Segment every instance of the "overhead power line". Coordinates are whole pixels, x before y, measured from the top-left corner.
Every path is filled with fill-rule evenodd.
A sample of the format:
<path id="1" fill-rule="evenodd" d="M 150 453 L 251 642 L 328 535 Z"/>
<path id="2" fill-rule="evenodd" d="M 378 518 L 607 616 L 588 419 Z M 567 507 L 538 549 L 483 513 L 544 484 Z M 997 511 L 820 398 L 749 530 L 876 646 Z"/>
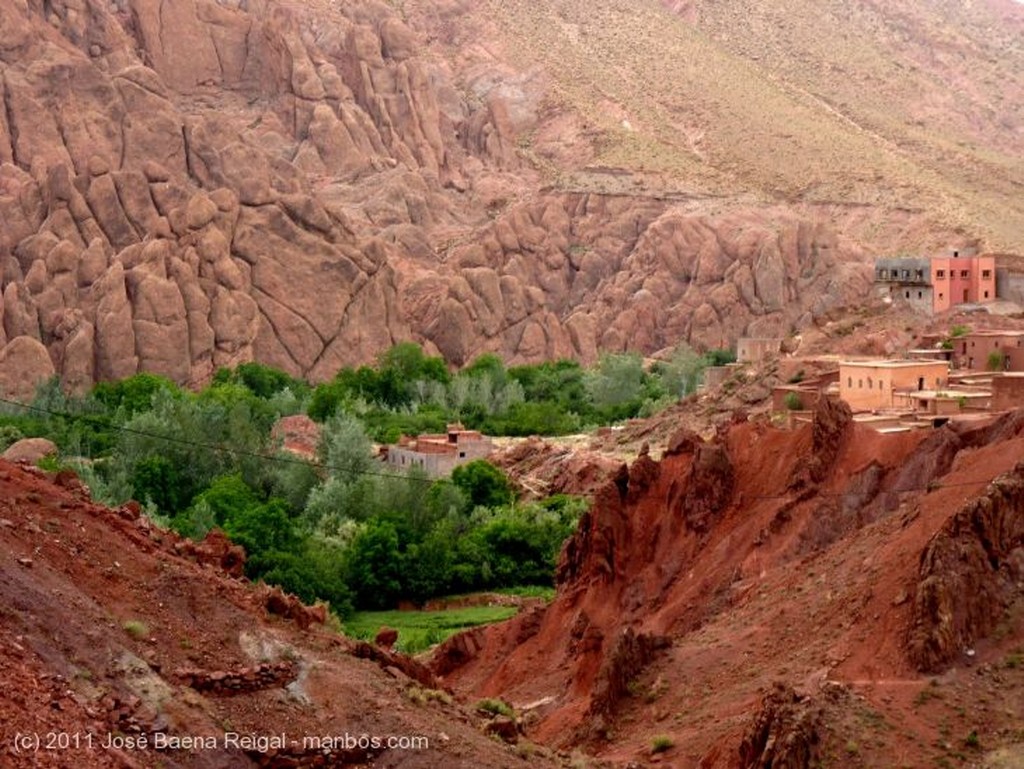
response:
<path id="1" fill-rule="evenodd" d="M 368 470 L 356 470 L 319 461 L 286 456 L 280 453 L 272 454 L 233 447 L 190 440 L 182 437 L 151 432 L 116 423 L 94 415 L 59 411 L 0 397 L 0 403 L 28 411 L 66 419 L 85 422 L 104 429 L 201 449 L 262 461 L 293 465 L 307 465 L 317 469 L 353 476 L 373 477 L 433 484 L 435 479 Z M 988 480 L 938 483 L 933 481 L 924 486 L 913 486 L 878 492 L 892 494 L 945 489 L 987 486 L 998 478 Z M 788 493 L 742 496 L 744 502 L 783 500 L 791 500 L 801 492 L 795 490 Z M 862 495 L 858 492 L 828 492 L 819 490 L 813 495 L 817 498 L 843 499 Z"/>

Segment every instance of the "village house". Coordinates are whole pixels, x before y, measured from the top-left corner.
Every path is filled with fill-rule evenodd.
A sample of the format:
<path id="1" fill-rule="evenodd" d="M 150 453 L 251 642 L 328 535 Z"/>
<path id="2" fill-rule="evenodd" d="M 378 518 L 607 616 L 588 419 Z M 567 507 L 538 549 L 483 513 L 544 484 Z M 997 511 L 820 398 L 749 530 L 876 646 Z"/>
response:
<path id="1" fill-rule="evenodd" d="M 862 360 L 840 362 L 839 397 L 855 411 L 866 411 L 907 407 L 906 394 L 917 391 L 939 391 L 948 386 L 949 363 L 938 360 Z"/>
<path id="2" fill-rule="evenodd" d="M 997 298 L 995 257 L 991 255 L 966 255 L 954 250 L 951 255 L 928 257 L 886 257 L 875 260 L 875 284 L 894 301 L 905 303 L 922 312 L 939 314 L 958 304 L 993 302 Z"/>
<path id="3" fill-rule="evenodd" d="M 953 363 L 956 368 L 978 371 L 1009 371 L 1024 372 L 1024 331 L 975 331 L 953 339 Z"/>
<path id="4" fill-rule="evenodd" d="M 473 430 L 467 430 L 459 423 L 449 425 L 445 434 L 424 434 L 414 437 L 402 436 L 398 444 L 384 447 L 384 460 L 391 470 L 406 471 L 414 467 L 422 469 L 429 478 L 447 477 L 457 465 L 488 456 L 495 449 L 491 438 Z"/>

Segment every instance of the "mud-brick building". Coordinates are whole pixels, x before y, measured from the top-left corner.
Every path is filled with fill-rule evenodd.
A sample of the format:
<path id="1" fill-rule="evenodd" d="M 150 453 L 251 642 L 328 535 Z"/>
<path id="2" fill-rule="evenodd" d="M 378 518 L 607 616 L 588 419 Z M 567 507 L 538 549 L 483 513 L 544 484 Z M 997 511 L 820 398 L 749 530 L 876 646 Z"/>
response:
<path id="1" fill-rule="evenodd" d="M 949 363 L 938 360 L 876 360 L 848 361 L 840 363 L 839 390 L 840 398 L 849 404 L 854 411 L 866 411 L 895 408 L 905 403 L 905 399 L 896 396 L 915 391 L 940 390 L 948 386 Z"/>
<path id="2" fill-rule="evenodd" d="M 976 331 L 953 339 L 953 364 L 956 368 L 977 371 L 1005 371 L 1024 372 L 1024 331 Z"/>
<path id="3" fill-rule="evenodd" d="M 931 258 L 931 281 L 933 286 L 934 312 L 942 312 L 957 304 L 992 302 L 997 298 L 996 285 L 996 269 L 994 256 L 962 256 L 955 250 L 951 256 Z"/>
<path id="4" fill-rule="evenodd" d="M 1024 407 L 1024 373 L 1017 372 L 994 377 L 992 381 L 992 410 L 1001 411 Z"/>
<path id="5" fill-rule="evenodd" d="M 881 293 L 887 294 L 893 301 L 908 304 L 916 310 L 927 313 L 941 313 L 958 304 L 993 302 L 997 299 L 997 277 L 994 255 L 968 255 L 954 249 L 949 255 L 928 257 L 886 257 L 875 260 L 875 284 Z"/>
<path id="6" fill-rule="evenodd" d="M 737 342 L 737 363 L 760 363 L 771 357 L 780 353 L 783 340 L 779 337 L 740 337 Z"/>
<path id="7" fill-rule="evenodd" d="M 451 424 L 445 434 L 423 434 L 416 437 L 402 436 L 398 444 L 386 447 L 384 460 L 391 470 L 404 471 L 414 468 L 421 468 L 428 477 L 433 478 L 448 476 L 456 466 L 477 459 L 483 459 L 493 451 L 494 446 L 491 438 L 473 430 L 467 430 L 460 424 Z"/>
<path id="8" fill-rule="evenodd" d="M 877 259 L 875 263 L 875 284 L 895 302 L 907 303 L 920 312 L 929 313 L 933 312 L 934 302 L 933 287 L 931 281 L 931 260 L 926 257 L 887 257 Z"/>

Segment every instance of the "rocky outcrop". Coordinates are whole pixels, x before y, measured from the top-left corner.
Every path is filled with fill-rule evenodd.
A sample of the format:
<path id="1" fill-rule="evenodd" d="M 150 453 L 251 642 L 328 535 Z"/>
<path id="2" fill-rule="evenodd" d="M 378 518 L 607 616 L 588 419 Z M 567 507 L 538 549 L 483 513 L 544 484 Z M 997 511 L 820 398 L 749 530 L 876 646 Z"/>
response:
<path id="1" fill-rule="evenodd" d="M 807 769 L 818 756 L 822 711 L 806 698 L 800 696 L 792 689 L 782 684 L 776 684 L 763 698 L 760 709 L 744 735 L 739 747 L 739 766 L 743 769 Z"/>
<path id="2" fill-rule="evenodd" d="M 569 356 L 593 361 L 601 349 L 653 351 L 683 340 L 718 348 L 742 333 L 780 334 L 860 295 L 870 280 L 859 253 L 823 222 L 788 214 L 739 210 L 710 216 L 664 200 L 545 190 L 516 201 L 534 173 L 519 163 L 515 134 L 537 124 L 536 98 L 512 101 L 500 78 L 464 93 L 449 70 L 423 53 L 423 39 L 389 5 L 367 1 L 330 6 L 185 0 L 171 8 L 157 2 L 52 4 L 0 0 L 4 28 L 0 49 L 0 283 L 3 321 L 0 344 L 15 344 L 18 380 L 0 379 L 0 391 L 27 398 L 38 379 L 57 373 L 74 390 L 148 369 L 188 385 L 206 382 L 216 367 L 257 359 L 299 375 L 324 380 L 343 365 L 368 361 L 397 340 L 414 339 L 458 365 L 487 350 L 518 362 Z"/>
<path id="3" fill-rule="evenodd" d="M 835 463 L 843 444 L 844 439 L 852 429 L 853 421 L 851 408 L 843 401 L 820 398 L 815 410 L 812 425 L 812 453 L 808 461 L 798 467 L 790 482 L 790 488 L 799 491 L 822 482 Z"/>
<path id="4" fill-rule="evenodd" d="M 603 735 L 610 726 L 610 720 L 619 702 L 629 695 L 629 690 L 639 674 L 646 668 L 657 652 L 669 646 L 671 641 L 665 637 L 635 632 L 628 627 L 618 637 L 603 662 L 594 686 L 580 736 L 584 740 Z"/>
<path id="5" fill-rule="evenodd" d="M 8 447 L 0 457 L 4 460 L 12 462 L 22 462 L 30 464 L 34 464 L 45 457 L 57 455 L 58 449 L 55 443 L 45 438 L 26 438 L 17 441 Z"/>
<path id="6" fill-rule="evenodd" d="M 672 509 L 678 509 L 688 528 L 697 533 L 705 533 L 732 497 L 735 482 L 733 467 L 726 446 L 719 442 L 706 443 L 702 442 L 696 446 L 682 486 L 682 491 L 670 505 Z"/>
<path id="7" fill-rule="evenodd" d="M 931 672 L 943 669 L 993 630 L 1003 617 L 1006 607 L 1021 594 L 1021 582 L 1024 575 L 1024 463 L 1019 463 L 1012 472 L 994 481 L 985 494 L 967 503 L 934 535 L 921 555 L 918 579 L 906 645 L 908 659 L 922 672 Z"/>

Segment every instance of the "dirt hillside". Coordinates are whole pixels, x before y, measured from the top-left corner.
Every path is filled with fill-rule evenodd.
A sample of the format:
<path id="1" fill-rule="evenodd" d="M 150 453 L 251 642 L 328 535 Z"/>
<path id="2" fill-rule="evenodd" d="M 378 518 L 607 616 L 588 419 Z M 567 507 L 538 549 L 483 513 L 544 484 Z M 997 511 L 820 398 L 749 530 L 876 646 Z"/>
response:
<path id="1" fill-rule="evenodd" d="M 220 539 L 197 547 L 152 526 L 131 506 L 112 511 L 89 503 L 76 479 L 64 474 L 54 480 L 39 472 L 0 461 L 0 765 L 7 768 L 262 767 L 524 767 L 529 764 L 512 748 L 483 734 L 481 719 L 453 702 L 418 663 L 346 639 L 321 625 L 324 614 L 229 575 L 240 570 L 239 552 Z M 425 738 L 426 744 L 368 745 L 366 739 Z M 533 752 L 529 765 L 553 766 L 542 752 Z"/>
<path id="2" fill-rule="evenodd" d="M 643 454 L 602 492 L 561 555 L 558 596 L 550 607 L 451 640 L 434 656 L 433 669 L 465 696 L 502 695 L 529 713 L 530 735 L 559 745 L 586 744 L 597 755 L 620 763 L 658 761 L 677 767 L 890 766 L 981 765 L 1001 751 L 1020 757 L 1024 711 L 1022 555 L 1024 551 L 1024 411 L 978 425 L 896 435 L 881 435 L 854 425 L 845 407 L 825 405 L 810 426 L 792 433 L 747 421 L 724 427 L 708 442 L 683 428 L 673 436 L 660 463 Z"/>

